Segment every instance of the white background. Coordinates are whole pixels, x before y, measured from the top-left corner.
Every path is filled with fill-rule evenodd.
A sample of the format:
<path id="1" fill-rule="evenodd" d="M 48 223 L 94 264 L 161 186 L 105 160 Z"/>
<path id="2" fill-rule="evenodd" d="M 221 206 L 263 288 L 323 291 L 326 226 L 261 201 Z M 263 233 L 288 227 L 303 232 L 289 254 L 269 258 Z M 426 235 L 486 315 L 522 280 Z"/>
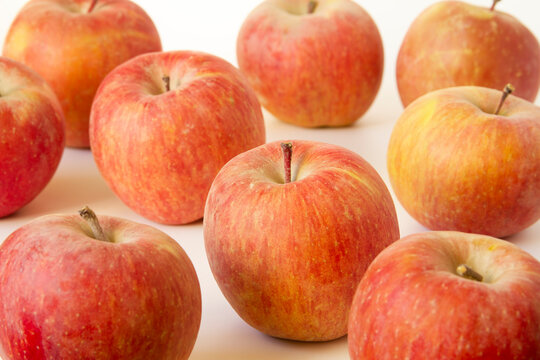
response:
<path id="1" fill-rule="evenodd" d="M 202 289 L 203 303 L 202 322 L 198 339 L 190 359 L 197 360 L 218 359 L 225 360 L 248 359 L 271 360 L 314 359 L 348 359 L 346 337 L 326 343 L 307 343 L 279 340 L 264 335 L 251 328 L 238 317 L 221 294 L 212 276 L 205 255 L 201 221 L 186 226 L 163 226 L 142 218 L 129 209 L 114 195 L 100 176 L 89 150 L 66 149 L 61 163 L 53 179 L 35 200 L 12 216 L 0 220 L 0 242 L 20 226 L 41 215 L 52 213 L 74 213 L 84 205 L 89 205 L 98 213 L 122 217 L 157 227 L 178 241 L 191 258 L 197 271 Z M 285 124 L 265 113 L 267 141 L 290 139 L 305 139 L 332 143 L 346 147 L 358 153 L 374 166 L 389 187 L 385 160 L 387 143 L 394 123 L 403 110 L 399 99 L 395 82 L 395 62 L 401 41 L 409 25 L 418 14 L 436 0 L 371 0 L 357 2 L 371 14 L 379 28 L 385 48 L 385 70 L 382 85 L 375 102 L 361 120 L 351 127 L 332 129 L 304 129 Z M 236 65 L 235 44 L 238 31 L 247 14 L 258 4 L 259 0 L 236 0 L 230 1 L 208 0 L 136 0 L 153 19 L 161 35 L 164 50 L 184 49 L 205 51 L 221 57 Z M 540 2 L 536 0 L 504 1 L 497 4 L 497 9 L 510 13 L 522 21 L 538 38 L 540 34 Z M 535 225 L 507 239 L 540 258 L 540 221 Z M 23 0 L 0 0 L 0 48 L 13 18 L 26 1 Z M 394 197 L 402 236 L 426 230 L 409 216 Z M 469 2 L 489 7 L 492 0 L 476 0 Z"/>

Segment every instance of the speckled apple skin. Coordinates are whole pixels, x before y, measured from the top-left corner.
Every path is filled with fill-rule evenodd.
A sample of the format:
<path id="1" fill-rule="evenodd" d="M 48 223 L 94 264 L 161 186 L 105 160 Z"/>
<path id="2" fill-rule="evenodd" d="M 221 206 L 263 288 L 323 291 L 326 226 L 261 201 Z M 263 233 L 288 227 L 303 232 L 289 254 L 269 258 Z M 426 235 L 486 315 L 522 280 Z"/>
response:
<path id="1" fill-rule="evenodd" d="M 24 63 L 38 72 L 52 87 L 61 103 L 66 119 L 66 145 L 72 147 L 89 147 L 88 123 L 93 98 L 100 83 L 110 71 L 127 60 L 137 55 L 162 50 L 159 35 L 152 21 L 144 11 L 132 1 L 120 0 L 99 0 L 91 13 L 87 13 L 91 0 L 31 0 L 22 8 L 10 27 L 4 44 L 3 55 Z"/>
<path id="2" fill-rule="evenodd" d="M 314 14 L 307 14 L 308 0 L 267 0 L 249 14 L 240 31 L 237 40 L 237 56 L 239 66 L 256 92 L 262 105 L 277 118 L 283 121 L 304 127 L 339 126 L 349 125 L 358 120 L 370 107 L 379 89 L 383 72 L 384 55 L 382 41 L 376 25 L 367 12 L 354 2 L 347 0 L 330 1 L 320 0 Z"/>
<path id="3" fill-rule="evenodd" d="M 417 17 L 411 25 L 401 45 L 396 64 L 396 75 L 398 88 L 402 103 L 406 106 L 420 96 L 434 90 L 449 87 L 471 85 L 481 86 L 500 90 L 509 82 L 515 86 L 515 95 L 531 101 L 535 100 L 540 84 L 540 45 L 534 35 L 514 17 L 506 13 L 457 1 L 441 1 L 429 7 Z"/>
<path id="4" fill-rule="evenodd" d="M 481 87 L 457 87 L 432 92 L 421 97 L 407 107 L 395 124 L 389 143 L 387 161 L 391 185 L 398 199 L 409 214 L 422 224 L 432 230 L 453 230 L 484 234 L 497 237 L 504 237 L 520 231 L 535 223 L 540 217 L 540 108 L 529 102 L 511 95 L 507 99 L 499 115 L 493 115 L 503 92 Z"/>
<path id="5" fill-rule="evenodd" d="M 338 146 L 306 141 L 293 141 L 292 170 L 293 181 L 284 185 L 283 157 L 279 141 L 267 144 L 237 156 L 221 170 L 213 184 L 207 202 L 204 219 L 204 234 L 206 251 L 213 274 L 221 290 L 236 312 L 251 326 L 271 336 L 302 341 L 327 341 L 346 335 L 349 310 L 354 292 L 367 266 L 380 251 L 399 238 L 398 224 L 392 199 L 384 183 L 374 169 L 358 155 Z"/>
<path id="6" fill-rule="evenodd" d="M 184 51 L 142 55 L 120 66 L 107 76 L 97 93 L 92 110 L 90 126 L 91 148 L 96 162 L 105 180 L 122 201 L 138 213 L 154 221 L 169 224 L 182 224 L 198 220 L 203 216 L 205 200 L 212 181 L 223 165 L 234 156 L 264 143 L 265 139 L 264 122 L 260 106 L 255 95 L 238 70 L 224 60 L 208 54 Z M 166 91 L 162 76 L 170 75 L 170 91 Z"/>
<path id="7" fill-rule="evenodd" d="M 55 94 L 45 81 L 36 73 L 25 65 L 4 57 L 0 57 L 0 217 L 4 217 L 18 210 L 35 198 L 49 182 L 56 170 L 64 150 L 65 136 L 65 126 L 63 113 Z"/>
<path id="8" fill-rule="evenodd" d="M 487 236 L 453 232 L 428 232 L 408 236 L 396 242 L 379 254 L 367 270 L 356 292 L 351 309 L 348 340 L 349 352 L 352 360 L 392 360 L 397 359 L 420 360 L 430 359 L 447 360 L 527 360 L 540 359 L 540 263 L 532 256 L 511 243 Z M 456 268 L 460 263 L 465 263 L 484 276 L 483 283 L 456 275 Z"/>
<path id="9" fill-rule="evenodd" d="M 113 243 L 93 239 L 91 230 L 79 216 L 51 215 L 39 218 L 15 231 L 0 245 L 0 354 L 7 360 L 46 360 L 55 359 L 72 360 L 89 359 L 146 360 L 150 359 L 183 360 L 188 358 L 197 337 L 201 316 L 201 293 L 196 273 L 187 255 L 175 241 L 165 234 L 151 227 L 121 219 L 103 216 L 98 217 L 102 227 Z"/>

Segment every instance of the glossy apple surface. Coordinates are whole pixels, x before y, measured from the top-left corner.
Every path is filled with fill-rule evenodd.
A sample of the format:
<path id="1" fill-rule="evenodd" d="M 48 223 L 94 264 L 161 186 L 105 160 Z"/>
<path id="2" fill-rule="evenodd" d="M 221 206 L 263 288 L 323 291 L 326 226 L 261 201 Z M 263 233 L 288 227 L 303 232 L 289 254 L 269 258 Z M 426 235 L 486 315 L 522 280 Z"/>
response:
<path id="1" fill-rule="evenodd" d="M 92 152 L 103 177 L 119 198 L 135 211 L 156 222 L 171 224 L 181 224 L 195 221 L 203 216 L 205 200 L 212 181 L 222 166 L 235 155 L 265 143 L 265 130 L 261 109 L 255 95 L 238 70 L 224 60 L 208 54 L 186 51 L 177 51 L 142 55 L 120 66 L 107 76 L 97 93 L 92 110 L 90 126 L 90 135 Z"/>
<path id="2" fill-rule="evenodd" d="M 31 0 L 23 7 L 11 25 L 4 44 L 3 55 L 24 63 L 38 72 L 52 87 L 61 103 L 66 119 L 66 145 L 72 147 L 89 147 L 88 124 L 92 100 L 101 81 L 114 67 L 139 54 L 161 50 L 161 42 L 155 26 L 144 10 L 134 3 L 126 0 Z"/>
<path id="3" fill-rule="evenodd" d="M 399 238 L 398 224 L 392 199 L 384 183 L 374 169 L 358 155 L 338 146 L 306 141 L 292 141 L 291 182 L 284 183 L 285 174 L 284 159 L 279 142 L 269 143 L 239 155 L 226 164 L 215 179 L 208 197 L 204 219 L 204 234 L 206 251 L 213 274 L 225 297 L 240 316 L 253 327 L 274 337 L 307 341 L 323 341 L 337 338 L 346 334 L 349 310 L 354 292 L 367 266 L 382 249 Z"/>
<path id="4" fill-rule="evenodd" d="M 201 317 L 201 294 L 196 273 L 187 255 L 172 238 L 152 227 L 117 218 L 100 216 L 99 221 L 107 240 L 97 240 L 88 224 L 77 215 L 52 215 L 39 218 L 18 229 L 7 238 L 0 247 L 0 353 L 5 360 L 86 359 L 109 359 L 142 360 L 155 359 L 174 360 L 187 359 L 196 340 Z"/>
<path id="5" fill-rule="evenodd" d="M 421 97 L 407 107 L 395 124 L 390 140 L 387 155 L 388 169 L 392 186 L 397 197 L 406 210 L 420 223 L 432 230 L 455 230 L 504 237 L 525 229 L 540 218 L 540 118 L 540 108 L 527 101 L 511 95 L 505 101 L 498 116 L 494 114 L 503 92 L 481 87 L 457 87 L 432 92 Z"/>
<path id="6" fill-rule="evenodd" d="M 262 105 L 280 120 L 304 127 L 341 126 L 352 124 L 366 112 L 376 97 L 382 78 L 384 57 L 381 37 L 376 25 L 368 13 L 355 2 L 347 0 L 321 0 L 317 1 L 297 0 L 268 0 L 263 2 L 248 15 L 237 37 L 237 52 L 238 64 L 255 90 Z"/>
<path id="7" fill-rule="evenodd" d="M 0 57 L 0 217 L 4 217 L 16 211 L 34 199 L 48 183 L 54 174 L 63 153 L 65 140 L 64 117 L 59 103 L 53 91 L 41 77 L 27 66 L 4 57 Z"/>
<path id="8" fill-rule="evenodd" d="M 351 360 L 430 359 L 475 360 L 527 360 L 540 359 L 540 261 L 511 243 L 487 236 L 454 232 L 427 232 L 408 236 L 395 242 L 377 256 L 366 272 L 355 294 L 351 310 L 348 341 Z M 462 276 L 458 269 L 463 263 L 482 277 L 481 281 L 475 278 Z"/>
<path id="9" fill-rule="evenodd" d="M 540 86 L 540 45 L 534 34 L 512 15 L 499 11 L 473 5 L 458 1 L 442 1 L 432 5 L 419 15 L 411 25 L 401 45 L 396 64 L 397 83 L 402 102 L 406 106 L 420 96 L 436 89 L 458 86 L 473 85 L 502 90 L 506 83 L 512 83 L 516 88 L 515 95 L 533 102 Z M 531 3 L 531 12 L 535 6 Z"/>

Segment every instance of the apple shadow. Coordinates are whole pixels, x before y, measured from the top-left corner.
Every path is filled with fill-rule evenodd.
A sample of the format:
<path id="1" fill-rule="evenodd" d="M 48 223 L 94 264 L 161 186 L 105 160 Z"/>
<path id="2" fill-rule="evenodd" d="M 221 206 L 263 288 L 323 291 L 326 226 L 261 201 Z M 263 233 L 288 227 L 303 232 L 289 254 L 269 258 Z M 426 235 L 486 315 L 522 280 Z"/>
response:
<path id="1" fill-rule="evenodd" d="M 243 348 L 238 346 L 228 346 L 220 351 L 214 348 L 210 349 L 199 349 L 190 356 L 190 360 L 212 360 L 216 359 L 225 360 L 273 360 L 277 359 L 284 360 L 294 360 L 304 358 L 317 359 L 321 357 L 328 358 L 329 354 L 335 354 L 336 351 L 341 351 L 347 354 L 347 335 L 335 340 L 323 342 L 306 342 L 275 338 L 262 334 L 259 335 L 264 339 L 258 339 L 267 343 L 263 350 L 258 346 L 258 350 L 253 347 L 256 345 L 247 345 Z M 253 339 L 256 343 L 259 340 Z"/>

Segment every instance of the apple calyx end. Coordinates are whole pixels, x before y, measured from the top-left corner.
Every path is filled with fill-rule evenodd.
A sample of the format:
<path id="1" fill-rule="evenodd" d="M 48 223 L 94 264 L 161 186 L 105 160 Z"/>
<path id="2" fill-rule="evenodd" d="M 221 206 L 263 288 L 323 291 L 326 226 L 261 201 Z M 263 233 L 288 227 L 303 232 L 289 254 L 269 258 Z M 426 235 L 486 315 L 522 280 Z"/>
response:
<path id="1" fill-rule="evenodd" d="M 310 1 L 308 4 L 308 8 L 307 13 L 310 14 L 314 13 L 314 12 L 318 5 L 318 2 L 316 1 Z"/>
<path id="2" fill-rule="evenodd" d="M 87 13 L 91 13 L 95 7 L 97 3 L 98 0 L 92 0 L 92 1 L 87 11 Z"/>
<path id="3" fill-rule="evenodd" d="M 493 0 L 492 7 L 491 5 L 490 11 L 494 11 L 495 9 L 496 4 L 502 0 Z"/>
<path id="4" fill-rule="evenodd" d="M 511 84 L 509 83 L 505 85 L 501 98 L 497 107 L 494 113 L 496 115 L 498 115 L 504 103 L 504 102 L 508 96 L 509 95 L 515 90 L 515 87 Z"/>
<path id="5" fill-rule="evenodd" d="M 166 75 L 165 74 L 162 78 L 163 82 L 164 82 L 165 90 L 166 92 L 170 91 L 170 76 Z"/>
<path id="6" fill-rule="evenodd" d="M 456 269 L 457 274 L 465 278 L 481 282 L 483 281 L 483 276 L 477 272 L 467 265 L 465 264 L 460 264 Z"/>
<path id="7" fill-rule="evenodd" d="M 101 241 L 110 242 L 103 230 L 94 211 L 87 206 L 78 211 L 80 216 L 84 219 L 91 229 L 95 239 Z"/>
<path id="8" fill-rule="evenodd" d="M 284 163 L 284 183 L 286 184 L 291 182 L 291 171 L 292 149 L 292 144 L 291 142 L 287 142 L 285 143 L 281 143 L 281 148 L 283 153 Z"/>

